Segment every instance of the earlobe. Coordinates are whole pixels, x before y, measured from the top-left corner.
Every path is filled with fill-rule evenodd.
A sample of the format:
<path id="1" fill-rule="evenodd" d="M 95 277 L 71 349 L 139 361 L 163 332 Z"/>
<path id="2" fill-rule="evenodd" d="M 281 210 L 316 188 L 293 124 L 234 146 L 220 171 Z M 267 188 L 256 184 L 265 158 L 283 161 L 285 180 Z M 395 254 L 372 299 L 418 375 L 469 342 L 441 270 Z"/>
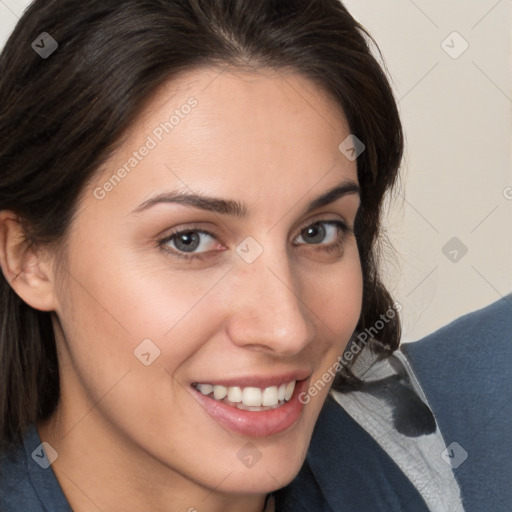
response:
<path id="1" fill-rule="evenodd" d="M 48 252 L 26 240 L 23 228 L 18 216 L 13 211 L 0 211 L 0 264 L 5 278 L 19 297 L 30 306 L 41 311 L 51 311 L 55 309 L 54 298 L 54 282 L 51 261 Z"/>

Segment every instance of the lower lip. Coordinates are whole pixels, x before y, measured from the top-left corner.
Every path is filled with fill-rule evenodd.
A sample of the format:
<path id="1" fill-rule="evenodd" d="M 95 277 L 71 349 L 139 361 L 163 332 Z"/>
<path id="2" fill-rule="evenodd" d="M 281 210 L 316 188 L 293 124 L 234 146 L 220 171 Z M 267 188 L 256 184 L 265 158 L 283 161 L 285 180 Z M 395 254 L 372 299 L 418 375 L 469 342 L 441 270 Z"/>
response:
<path id="1" fill-rule="evenodd" d="M 229 430 L 253 437 L 265 437 L 285 431 L 295 424 L 301 415 L 303 408 L 303 404 L 299 401 L 298 397 L 301 392 L 307 388 L 308 379 L 296 382 L 294 392 L 290 400 L 283 405 L 275 409 L 271 409 L 264 411 L 245 411 L 218 401 L 214 399 L 204 395 L 192 387 L 192 392 L 196 398 L 210 415 L 220 424 Z"/>

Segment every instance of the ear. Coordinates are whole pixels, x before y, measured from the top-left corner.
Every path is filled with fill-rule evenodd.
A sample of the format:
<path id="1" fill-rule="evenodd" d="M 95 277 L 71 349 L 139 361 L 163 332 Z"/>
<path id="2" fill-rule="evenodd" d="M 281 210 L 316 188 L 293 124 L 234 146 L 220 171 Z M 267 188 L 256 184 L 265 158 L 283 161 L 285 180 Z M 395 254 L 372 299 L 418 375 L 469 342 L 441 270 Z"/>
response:
<path id="1" fill-rule="evenodd" d="M 17 295 L 30 306 L 41 311 L 55 311 L 54 288 L 54 279 L 52 265 L 53 260 L 48 251 L 27 241 L 18 215 L 11 211 L 0 211 L 0 263 L 4 276 Z"/>

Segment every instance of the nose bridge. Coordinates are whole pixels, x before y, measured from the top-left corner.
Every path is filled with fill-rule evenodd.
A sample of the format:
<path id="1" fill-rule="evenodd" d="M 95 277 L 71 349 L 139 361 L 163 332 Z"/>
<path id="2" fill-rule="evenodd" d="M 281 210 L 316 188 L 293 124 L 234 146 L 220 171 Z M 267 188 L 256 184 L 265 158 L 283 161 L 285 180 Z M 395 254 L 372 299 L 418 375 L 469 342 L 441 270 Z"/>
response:
<path id="1" fill-rule="evenodd" d="M 269 242 L 252 262 L 241 257 L 236 266 L 238 282 L 233 312 L 230 324 L 230 335 L 233 342 L 238 345 L 250 345 L 264 347 L 275 352 L 290 354 L 296 353 L 303 349 L 313 338 L 313 328 L 308 309 L 303 302 L 305 298 L 300 294 L 303 287 L 299 280 L 300 276 L 294 270 L 291 264 L 285 247 L 279 248 Z M 257 247 L 249 245 L 249 251 L 254 251 Z"/>

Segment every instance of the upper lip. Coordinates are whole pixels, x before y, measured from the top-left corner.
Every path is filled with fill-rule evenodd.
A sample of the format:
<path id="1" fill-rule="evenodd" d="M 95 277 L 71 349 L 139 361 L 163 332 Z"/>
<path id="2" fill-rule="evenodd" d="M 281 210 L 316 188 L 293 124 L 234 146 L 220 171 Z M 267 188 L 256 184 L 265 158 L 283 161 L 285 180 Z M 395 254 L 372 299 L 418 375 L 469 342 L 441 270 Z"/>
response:
<path id="1" fill-rule="evenodd" d="M 193 382 L 196 384 L 202 384 L 221 385 L 227 387 L 232 387 L 236 386 L 241 387 L 253 387 L 264 388 L 279 385 L 293 381 L 299 381 L 308 378 L 311 374 L 311 372 L 307 370 L 296 370 L 281 374 L 262 376 L 264 375 L 250 375 L 218 379 L 202 379 Z"/>

